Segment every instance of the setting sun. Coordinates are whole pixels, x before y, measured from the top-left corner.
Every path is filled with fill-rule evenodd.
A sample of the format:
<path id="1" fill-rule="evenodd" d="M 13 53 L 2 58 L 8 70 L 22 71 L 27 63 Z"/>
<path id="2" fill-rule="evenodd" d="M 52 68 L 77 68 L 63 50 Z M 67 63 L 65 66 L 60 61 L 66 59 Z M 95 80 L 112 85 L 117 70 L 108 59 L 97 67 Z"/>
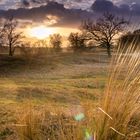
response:
<path id="1" fill-rule="evenodd" d="M 48 28 L 44 26 L 40 26 L 31 28 L 30 27 L 29 34 L 32 38 L 33 37 L 37 38 L 38 39 L 45 39 L 46 38 L 50 35 L 54 33 L 54 30 L 50 28 Z"/>

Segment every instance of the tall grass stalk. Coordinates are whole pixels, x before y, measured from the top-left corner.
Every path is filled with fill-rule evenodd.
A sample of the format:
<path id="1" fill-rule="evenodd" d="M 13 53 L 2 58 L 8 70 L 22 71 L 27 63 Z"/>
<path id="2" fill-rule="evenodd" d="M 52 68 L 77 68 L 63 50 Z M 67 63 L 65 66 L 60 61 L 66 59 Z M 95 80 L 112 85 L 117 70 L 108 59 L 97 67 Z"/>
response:
<path id="1" fill-rule="evenodd" d="M 96 140 L 128 140 L 137 139 L 135 138 L 140 134 L 140 130 L 139 125 L 140 121 L 137 116 L 138 113 L 139 114 L 140 110 L 140 104 L 139 100 L 140 96 L 140 51 L 138 43 L 139 40 L 138 40 L 134 38 L 131 43 L 126 41 L 125 43 L 120 42 L 118 50 L 111 63 L 111 68 L 109 74 L 109 78 L 101 103 L 100 109 L 97 114 L 95 119 L 96 125 L 95 130 L 96 128 Z"/>

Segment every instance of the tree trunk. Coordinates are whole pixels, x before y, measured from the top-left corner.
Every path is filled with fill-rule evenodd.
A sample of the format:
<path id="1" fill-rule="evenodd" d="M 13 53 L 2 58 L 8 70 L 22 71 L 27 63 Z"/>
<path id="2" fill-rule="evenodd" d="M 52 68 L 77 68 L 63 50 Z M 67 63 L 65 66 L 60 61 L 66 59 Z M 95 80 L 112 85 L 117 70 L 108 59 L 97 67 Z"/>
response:
<path id="1" fill-rule="evenodd" d="M 107 51 L 108 57 L 111 57 L 111 48 L 110 44 L 107 44 Z"/>
<path id="2" fill-rule="evenodd" d="M 9 56 L 13 56 L 12 47 L 11 43 L 9 46 Z"/>

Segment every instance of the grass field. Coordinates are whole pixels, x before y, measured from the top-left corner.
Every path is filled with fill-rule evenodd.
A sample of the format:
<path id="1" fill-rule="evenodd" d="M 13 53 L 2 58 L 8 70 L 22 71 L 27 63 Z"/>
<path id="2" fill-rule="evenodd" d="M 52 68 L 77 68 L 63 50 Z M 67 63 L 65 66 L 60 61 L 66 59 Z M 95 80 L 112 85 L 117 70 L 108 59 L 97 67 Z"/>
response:
<path id="1" fill-rule="evenodd" d="M 0 124 L 2 125 L 1 130 L 0 137 L 5 138 L 11 134 L 9 129 L 5 129 L 5 126 L 9 126 L 14 123 L 16 120 L 14 115 L 26 104 L 29 102 L 33 104 L 34 107 L 41 108 L 44 104 L 49 106 L 50 105 L 54 107 L 55 109 L 63 107 L 63 110 L 70 108 L 72 106 L 78 106 L 83 103 L 89 102 L 93 103 L 97 103 L 103 92 L 105 84 L 107 77 L 107 73 L 109 65 L 109 60 L 106 55 L 107 54 L 102 55 L 95 53 L 59 53 L 57 54 L 53 54 L 45 56 L 36 56 L 31 58 L 27 58 L 19 56 L 15 56 L 11 58 L 4 55 L 0 55 Z"/>

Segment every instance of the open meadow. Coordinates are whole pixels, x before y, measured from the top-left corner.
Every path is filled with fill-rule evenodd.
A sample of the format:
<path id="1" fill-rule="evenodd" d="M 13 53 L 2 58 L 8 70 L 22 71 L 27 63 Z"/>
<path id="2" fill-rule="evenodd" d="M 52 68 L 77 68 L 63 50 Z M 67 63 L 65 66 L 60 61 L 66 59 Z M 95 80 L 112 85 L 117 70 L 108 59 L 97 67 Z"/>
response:
<path id="1" fill-rule="evenodd" d="M 139 129 L 140 127 L 139 118 L 139 61 L 140 57 L 136 49 L 133 53 L 134 48 L 128 49 L 126 53 L 121 53 L 118 51 L 110 58 L 102 48 L 95 51 L 61 52 L 56 52 L 39 55 L 37 53 L 33 55 L 22 55 L 16 54 L 12 57 L 5 54 L 4 53 L 0 55 L 0 114 L 0 139 L 5 140 L 80 140 L 84 138 L 87 140 L 94 139 L 98 139 L 105 140 L 113 138 L 113 140 L 135 140 L 139 135 Z"/>
<path id="2" fill-rule="evenodd" d="M 44 56 L 36 56 L 32 58 L 29 58 L 21 56 L 8 57 L 4 54 L 0 56 L 0 110 L 0 124 L 5 128 L 1 130 L 0 137 L 5 139 L 10 132 L 4 133 L 3 131 L 9 130 L 16 121 L 16 117 L 20 111 L 28 111 L 28 104 L 32 104 L 33 108 L 40 109 L 45 105 L 49 112 L 49 107 L 54 108 L 55 110 L 63 108 L 63 112 L 67 115 L 69 115 L 69 111 L 74 107 L 77 108 L 82 104 L 86 102 L 96 104 L 101 96 L 103 92 L 107 78 L 107 73 L 109 66 L 109 59 L 106 54 L 102 55 L 99 53 L 90 52 L 72 53 L 65 52 L 61 53 L 52 54 Z M 8 128 L 4 126 L 11 126 Z"/>

